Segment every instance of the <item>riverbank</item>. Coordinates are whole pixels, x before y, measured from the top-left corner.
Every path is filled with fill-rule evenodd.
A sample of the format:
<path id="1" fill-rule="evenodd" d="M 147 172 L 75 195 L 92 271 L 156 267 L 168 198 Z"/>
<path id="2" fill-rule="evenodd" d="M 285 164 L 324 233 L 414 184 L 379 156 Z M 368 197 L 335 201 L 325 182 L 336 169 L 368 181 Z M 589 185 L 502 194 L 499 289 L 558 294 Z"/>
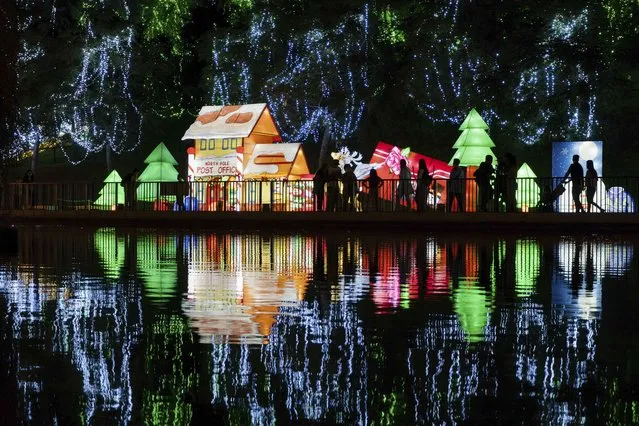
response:
<path id="1" fill-rule="evenodd" d="M 193 229 L 252 230 L 277 229 L 285 230 L 294 229 L 350 229 L 361 228 L 375 230 L 420 230 L 489 231 L 498 230 L 531 232 L 547 230 L 575 233 L 606 232 L 622 233 L 639 231 L 639 214 L 615 214 L 611 213 L 573 214 L 543 213 L 454 213 L 450 214 L 434 212 L 421 213 L 409 212 L 352 213 L 348 212 L 179 212 L 153 211 L 81 211 L 14 210 L 10 211 L 0 211 L 0 223 L 20 225 L 29 224 L 116 227 L 163 227 Z"/>

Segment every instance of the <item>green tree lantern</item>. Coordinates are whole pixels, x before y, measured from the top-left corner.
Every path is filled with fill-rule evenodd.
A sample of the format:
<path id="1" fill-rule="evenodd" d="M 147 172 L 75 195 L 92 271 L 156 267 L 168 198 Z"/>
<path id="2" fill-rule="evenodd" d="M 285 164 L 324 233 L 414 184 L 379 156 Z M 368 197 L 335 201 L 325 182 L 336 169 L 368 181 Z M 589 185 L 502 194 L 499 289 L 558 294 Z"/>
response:
<path id="1" fill-rule="evenodd" d="M 534 178 L 538 177 L 526 163 L 523 163 L 517 173 L 517 180 L 518 184 L 516 196 L 517 206 L 521 211 L 526 212 L 532 207 L 536 206 L 539 200 L 540 194 L 540 189 Z"/>
<path id="2" fill-rule="evenodd" d="M 104 181 L 105 185 L 99 192 L 99 197 L 95 202 L 96 205 L 111 209 L 115 209 L 118 204 L 124 204 L 125 200 L 125 194 L 124 189 L 121 184 L 122 179 L 116 170 L 113 170 Z"/>
<path id="3" fill-rule="evenodd" d="M 137 189 L 137 199 L 143 201 L 156 201 L 162 194 L 161 187 L 161 183 L 174 182 L 178 182 L 178 172 L 175 167 L 178 163 L 164 144 L 161 142 L 143 162 L 148 165 L 138 178 L 139 185 Z M 171 194 L 162 197 L 168 201 L 175 201 L 175 195 Z"/>
<path id="4" fill-rule="evenodd" d="M 488 126 L 476 110 L 473 108 L 459 128 L 463 132 L 452 147 L 458 150 L 451 159 L 449 165 L 453 164 L 454 159 L 459 158 L 461 166 L 478 166 L 485 159 L 486 155 L 491 155 L 496 158 L 491 148 L 496 146 L 486 131 Z"/>

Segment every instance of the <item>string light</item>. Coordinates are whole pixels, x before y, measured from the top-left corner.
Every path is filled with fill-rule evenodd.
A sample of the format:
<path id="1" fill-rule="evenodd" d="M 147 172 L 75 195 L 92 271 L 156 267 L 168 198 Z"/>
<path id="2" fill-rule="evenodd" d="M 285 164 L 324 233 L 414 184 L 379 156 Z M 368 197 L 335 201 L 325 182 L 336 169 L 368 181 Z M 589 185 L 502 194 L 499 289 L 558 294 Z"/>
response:
<path id="1" fill-rule="evenodd" d="M 84 156 L 79 159 L 72 157 L 64 143 L 60 147 L 69 162 L 76 164 L 85 159 L 88 154 L 100 152 L 107 147 L 117 154 L 135 150 L 142 140 L 142 115 L 133 101 L 129 87 L 133 38 L 133 28 L 128 28 L 115 35 L 96 37 L 90 22 L 87 26 L 87 34 L 81 68 L 72 85 L 75 89 L 66 93 L 58 98 L 58 107 L 56 111 L 56 120 L 60 135 L 69 135 L 75 146 L 83 148 Z"/>
<path id="2" fill-rule="evenodd" d="M 332 30 L 311 29 L 299 36 L 293 36 L 285 40 L 286 53 L 282 63 L 274 64 L 272 55 L 282 41 L 274 36 L 279 23 L 272 14 L 266 11 L 254 17 L 248 31 L 249 36 L 232 37 L 228 34 L 213 43 L 212 60 L 214 66 L 212 72 L 212 102 L 217 104 L 242 103 L 258 97 L 267 100 L 284 138 L 291 141 L 304 141 L 311 138 L 317 141 L 324 125 L 330 125 L 332 136 L 338 139 L 348 139 L 357 129 L 366 105 L 360 94 L 368 87 L 368 72 L 366 66 L 357 67 L 343 64 L 342 57 L 366 57 L 368 48 L 369 10 L 367 4 L 360 15 L 347 17 Z M 262 58 L 261 66 L 271 71 L 272 76 L 268 77 L 261 88 L 252 90 L 250 64 L 242 61 L 238 64 L 237 48 L 247 51 L 250 57 L 255 59 Z M 343 98 L 343 105 L 336 104 L 336 98 Z"/>

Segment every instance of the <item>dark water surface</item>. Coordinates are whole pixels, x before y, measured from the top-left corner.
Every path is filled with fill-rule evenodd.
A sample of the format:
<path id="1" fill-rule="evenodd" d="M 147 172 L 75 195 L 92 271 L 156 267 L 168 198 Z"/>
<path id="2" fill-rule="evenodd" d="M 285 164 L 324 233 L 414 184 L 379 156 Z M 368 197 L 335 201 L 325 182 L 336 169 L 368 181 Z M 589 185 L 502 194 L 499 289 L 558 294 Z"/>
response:
<path id="1" fill-rule="evenodd" d="M 594 237 L 470 237 L 418 234 L 231 234 L 112 229 L 20 228 L 20 255 L 0 258 L 1 405 L 0 423 L 65 424 L 203 424 L 342 423 L 346 424 L 483 423 L 639 423 L 639 292 L 636 243 L 632 239 Z"/>

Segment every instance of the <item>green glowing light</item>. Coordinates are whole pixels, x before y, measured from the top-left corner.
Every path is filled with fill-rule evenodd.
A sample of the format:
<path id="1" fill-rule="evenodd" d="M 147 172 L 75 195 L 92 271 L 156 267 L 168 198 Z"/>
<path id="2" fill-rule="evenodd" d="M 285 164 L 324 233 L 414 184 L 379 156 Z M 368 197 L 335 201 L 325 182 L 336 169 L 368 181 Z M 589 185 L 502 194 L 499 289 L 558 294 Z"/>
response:
<path id="1" fill-rule="evenodd" d="M 226 10 L 228 17 L 230 23 L 234 25 L 238 25 L 248 20 L 250 16 L 250 13 L 254 6 L 254 0 L 229 0 L 226 6 Z"/>
<path id="2" fill-rule="evenodd" d="M 406 42 L 406 33 L 400 29 L 399 26 L 397 14 L 390 9 L 390 7 L 387 7 L 379 13 L 379 21 L 380 39 L 392 45 Z"/>
<path id="3" fill-rule="evenodd" d="M 151 0 L 142 8 L 142 21 L 144 28 L 144 40 L 149 41 L 163 37 L 167 38 L 170 42 L 171 46 L 171 50 L 173 54 L 181 54 L 183 50 L 182 37 L 182 30 L 185 24 L 190 17 L 191 0 Z"/>

